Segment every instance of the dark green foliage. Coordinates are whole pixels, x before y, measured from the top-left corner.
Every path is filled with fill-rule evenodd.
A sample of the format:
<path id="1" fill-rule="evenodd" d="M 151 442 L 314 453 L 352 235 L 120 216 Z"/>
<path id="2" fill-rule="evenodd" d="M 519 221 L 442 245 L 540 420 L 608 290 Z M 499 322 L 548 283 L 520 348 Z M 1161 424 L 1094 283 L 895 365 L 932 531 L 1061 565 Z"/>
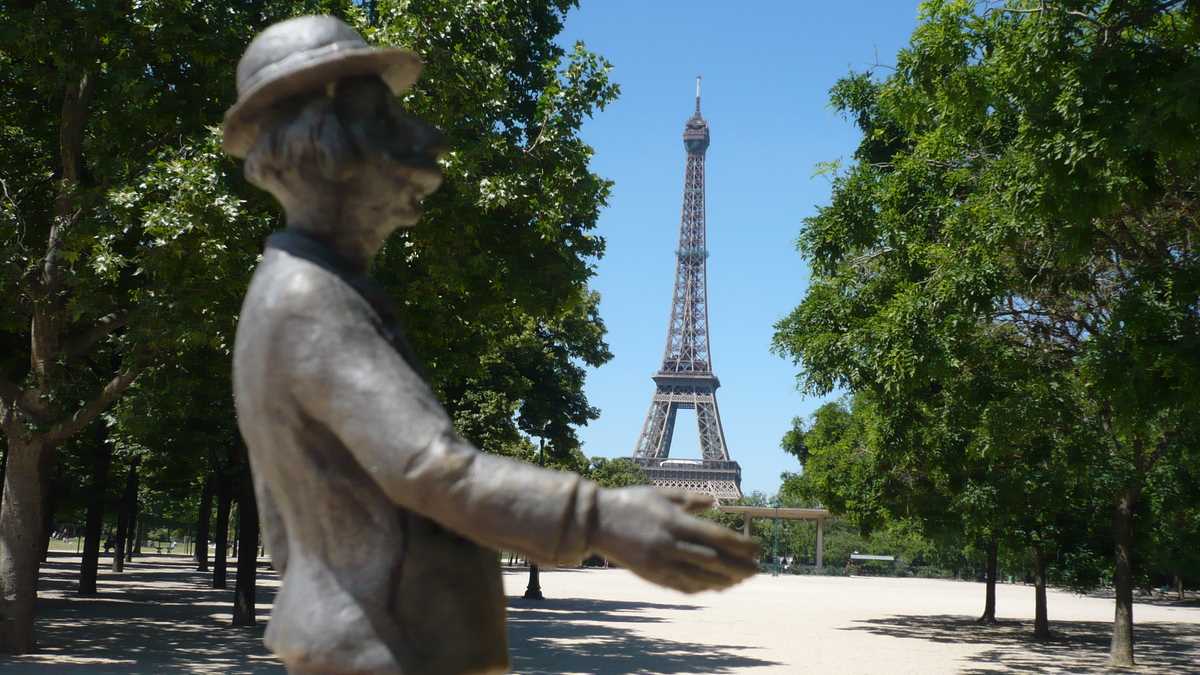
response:
<path id="1" fill-rule="evenodd" d="M 616 488 L 648 484 L 649 480 L 641 466 L 627 458 L 618 458 L 614 459 L 599 457 L 593 457 L 586 475 L 603 487 L 610 488 Z"/>
<path id="2" fill-rule="evenodd" d="M 776 325 L 775 348 L 799 364 L 803 389 L 821 395 L 841 388 L 853 393 L 851 411 L 825 411 L 824 416 L 862 418 L 861 429 L 818 449 L 823 431 L 786 441 L 815 471 L 807 488 L 874 527 L 873 514 L 919 518 L 929 534 L 957 530 L 971 539 L 999 537 L 1035 550 L 1064 549 L 1050 564 L 1061 566 L 1091 560 L 1099 523 L 1112 523 L 1119 611 L 1113 646 L 1113 664 L 1132 662 L 1128 625 L 1134 513 L 1156 500 L 1154 474 L 1168 464 L 1200 409 L 1200 102 L 1200 8 L 1194 2 L 1006 2 L 984 8 L 973 2 L 947 0 L 924 3 L 921 23 L 888 76 L 852 75 L 833 88 L 832 101 L 864 134 L 853 164 L 835 176 L 831 203 L 806 221 L 798 245 L 814 274 L 802 304 Z M 1094 576 L 1083 570 L 1065 575 L 1080 580 Z M 813 430 L 834 426 L 819 416 Z M 843 485 L 834 469 L 848 472 Z"/>
<path id="3" fill-rule="evenodd" d="M 242 179 L 239 166 L 220 151 L 219 121 L 234 97 L 234 68 L 249 39 L 272 21 L 298 14 L 328 12 L 358 26 L 370 41 L 414 48 L 426 62 L 425 76 L 401 103 L 447 132 L 446 183 L 427 203 L 427 214 L 419 226 L 389 240 L 373 271 L 392 292 L 413 343 L 461 432 L 486 450 L 535 459 L 526 434 L 546 440 L 547 465 L 586 471 L 575 429 L 598 415 L 583 396 L 584 369 L 611 359 L 589 280 L 604 243 L 593 231 L 611 184 L 588 170 L 592 150 L 577 136 L 582 121 L 618 95 L 604 60 L 578 45 L 566 50 L 554 42 L 573 1 L 491 3 L 279 0 L 195 3 L 153 0 L 139 3 L 21 2 L 0 6 L 0 11 L 0 256 L 0 292 L 9 300 L 0 316 L 0 417 L 7 447 L 44 454 L 125 393 L 111 417 L 117 446 L 112 472 L 121 475 L 130 456 L 143 457 L 142 517 L 164 524 L 193 521 L 201 482 L 238 443 L 229 385 L 230 355 L 240 301 L 267 232 L 282 225 L 277 205 Z M 83 486 L 87 462 L 68 458 L 66 482 Z M 28 649 L 33 640 L 27 630 L 11 642 L 0 634 L 0 648 Z M 22 586 L 18 614 L 31 613 L 32 591 Z M 0 571 L 5 579 L 32 578 L 24 572 Z M 62 507 L 77 510 L 78 498 L 69 494 Z"/>
<path id="4" fill-rule="evenodd" d="M 802 474 L 785 474 L 781 494 L 794 501 L 819 503 L 833 512 L 848 518 L 850 523 L 868 532 L 887 522 L 888 513 L 883 503 L 883 476 L 877 470 L 877 443 L 871 443 L 868 437 L 872 423 L 868 406 L 863 403 L 851 407 L 847 401 L 824 404 L 816 411 L 807 427 L 801 418 L 793 419 L 793 428 L 785 435 L 784 444 L 794 448 L 803 448 L 802 452 L 794 452 L 804 470 Z"/>
<path id="5" fill-rule="evenodd" d="M 443 129 L 450 147 L 443 164 L 447 181 L 426 203 L 426 216 L 419 226 L 391 238 L 375 270 L 401 301 L 401 314 L 418 352 L 427 360 L 429 373 L 463 433 L 487 449 L 498 450 L 521 432 L 546 439 L 551 454 L 565 454 L 578 445 L 572 427 L 587 423 L 598 414 L 582 397 L 583 364 L 598 366 L 610 358 L 597 310 L 598 297 L 586 289 L 594 261 L 603 251 L 603 240 L 591 233 L 611 185 L 587 170 L 592 151 L 576 136 L 583 119 L 613 100 L 619 91 L 607 78 L 608 63 L 578 45 L 568 52 L 553 42 L 571 2 L 470 4 L 433 0 L 413 3 L 377 2 L 378 22 L 367 38 L 413 47 L 427 62 L 421 82 L 401 100 L 410 111 Z"/>

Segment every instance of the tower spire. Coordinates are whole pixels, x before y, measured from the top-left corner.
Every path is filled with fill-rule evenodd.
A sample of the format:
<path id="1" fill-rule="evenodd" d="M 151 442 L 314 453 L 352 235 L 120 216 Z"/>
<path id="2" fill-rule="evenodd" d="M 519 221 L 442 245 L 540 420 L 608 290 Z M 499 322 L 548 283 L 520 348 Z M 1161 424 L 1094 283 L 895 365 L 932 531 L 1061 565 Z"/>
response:
<path id="1" fill-rule="evenodd" d="M 698 75 L 696 78 L 696 106 L 695 111 L 697 115 L 700 115 L 701 109 L 701 84 L 702 76 Z"/>

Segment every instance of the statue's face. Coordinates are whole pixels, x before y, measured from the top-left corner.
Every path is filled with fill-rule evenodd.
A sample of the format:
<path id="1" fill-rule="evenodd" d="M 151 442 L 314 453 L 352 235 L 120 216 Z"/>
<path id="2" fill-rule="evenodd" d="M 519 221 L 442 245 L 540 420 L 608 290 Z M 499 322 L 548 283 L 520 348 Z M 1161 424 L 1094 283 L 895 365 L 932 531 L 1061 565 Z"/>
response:
<path id="1" fill-rule="evenodd" d="M 420 201 L 440 185 L 442 176 L 436 160 L 443 148 L 441 134 L 431 126 L 407 115 L 384 83 L 377 77 L 346 78 L 337 83 L 334 98 L 338 118 L 368 161 L 361 174 L 355 175 L 353 188 L 362 207 L 370 210 L 372 218 L 376 224 L 389 230 L 415 224 L 421 215 Z"/>

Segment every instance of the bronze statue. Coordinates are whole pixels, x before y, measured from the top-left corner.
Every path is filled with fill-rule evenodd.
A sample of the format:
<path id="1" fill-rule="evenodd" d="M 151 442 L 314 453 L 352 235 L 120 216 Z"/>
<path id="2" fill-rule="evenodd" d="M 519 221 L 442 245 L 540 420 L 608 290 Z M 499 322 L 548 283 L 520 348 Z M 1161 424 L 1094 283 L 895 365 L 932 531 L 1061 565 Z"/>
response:
<path id="1" fill-rule="evenodd" d="M 274 195 L 286 213 L 287 228 L 271 236 L 243 303 L 234 356 L 234 386 L 240 427 L 249 451 L 265 540 L 282 579 L 265 640 L 293 673 L 481 673 L 507 670 L 504 598 L 496 549 L 521 551 L 537 561 L 572 562 L 598 551 L 654 582 L 688 592 L 728 587 L 757 571 L 753 541 L 685 513 L 710 505 L 707 497 L 639 488 L 605 490 L 577 476 L 481 453 L 454 433 L 450 420 L 420 375 L 387 299 L 366 275 L 369 262 L 393 229 L 417 223 L 420 200 L 439 186 L 439 133 L 404 114 L 394 96 L 415 82 L 421 61 L 408 50 L 370 48 L 353 29 L 331 17 L 308 16 L 270 26 L 251 43 L 237 68 L 238 102 L 226 113 L 225 150 L 244 159 L 247 179 Z"/>

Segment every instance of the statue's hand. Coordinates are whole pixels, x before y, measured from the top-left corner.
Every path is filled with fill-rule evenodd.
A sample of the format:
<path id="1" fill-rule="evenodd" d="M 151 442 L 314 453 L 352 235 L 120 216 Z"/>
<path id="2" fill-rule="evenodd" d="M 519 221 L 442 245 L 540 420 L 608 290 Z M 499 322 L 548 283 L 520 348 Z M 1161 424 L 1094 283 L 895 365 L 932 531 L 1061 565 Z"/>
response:
<path id="1" fill-rule="evenodd" d="M 758 572 L 758 546 L 753 540 L 712 522 L 689 515 L 711 507 L 714 501 L 706 495 L 643 486 L 627 488 L 600 490 L 597 499 L 598 521 L 593 543 L 596 550 L 648 580 L 681 591 L 691 593 L 729 587 Z"/>

